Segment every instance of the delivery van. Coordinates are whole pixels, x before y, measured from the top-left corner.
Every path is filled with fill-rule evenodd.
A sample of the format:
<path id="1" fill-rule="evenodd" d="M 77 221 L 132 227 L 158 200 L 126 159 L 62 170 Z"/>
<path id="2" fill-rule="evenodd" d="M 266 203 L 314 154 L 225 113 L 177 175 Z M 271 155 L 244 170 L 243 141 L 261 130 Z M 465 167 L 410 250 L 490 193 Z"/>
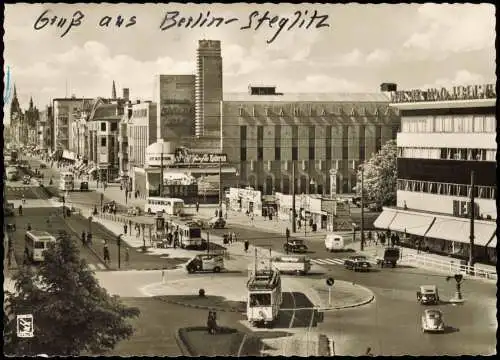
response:
<path id="1" fill-rule="evenodd" d="M 325 246 L 326 250 L 331 252 L 338 251 L 344 251 L 345 249 L 344 244 L 344 240 L 342 236 L 338 234 L 332 233 L 330 233 L 326 235 L 325 240 Z"/>

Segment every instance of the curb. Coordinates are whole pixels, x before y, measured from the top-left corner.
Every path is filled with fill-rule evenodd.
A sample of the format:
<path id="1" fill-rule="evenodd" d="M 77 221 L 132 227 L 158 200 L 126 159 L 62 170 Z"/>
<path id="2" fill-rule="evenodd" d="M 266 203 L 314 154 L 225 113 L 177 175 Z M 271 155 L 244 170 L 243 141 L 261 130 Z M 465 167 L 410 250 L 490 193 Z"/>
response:
<path id="1" fill-rule="evenodd" d="M 339 310 L 358 307 L 371 303 L 375 298 L 375 296 L 373 292 L 369 289 L 363 286 L 359 285 L 356 284 L 357 287 L 362 288 L 362 289 L 370 294 L 369 298 L 366 299 L 353 304 L 346 305 L 342 306 L 322 307 L 318 307 L 318 311 L 324 311 Z"/>
<path id="2" fill-rule="evenodd" d="M 193 357 L 194 356 L 192 352 L 190 351 L 188 346 L 183 338 L 183 336 L 181 334 L 181 329 L 183 328 L 177 328 L 175 332 L 175 339 L 178 346 L 183 356 Z"/>
<path id="3" fill-rule="evenodd" d="M 245 312 L 234 308 L 225 308 L 212 306 L 196 305 L 189 304 L 174 300 L 170 300 L 162 298 L 157 297 L 153 297 L 159 300 L 167 303 L 186 307 L 191 308 L 206 310 L 214 310 L 222 312 L 242 313 L 243 314 Z"/>

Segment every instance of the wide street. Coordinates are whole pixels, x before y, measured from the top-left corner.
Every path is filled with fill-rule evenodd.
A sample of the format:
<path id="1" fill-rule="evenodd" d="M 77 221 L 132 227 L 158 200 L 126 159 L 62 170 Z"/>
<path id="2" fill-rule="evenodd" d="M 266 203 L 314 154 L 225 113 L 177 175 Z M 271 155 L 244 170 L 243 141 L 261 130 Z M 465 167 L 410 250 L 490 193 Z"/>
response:
<path id="1" fill-rule="evenodd" d="M 434 274 L 426 270 L 406 267 L 375 269 L 367 273 L 359 273 L 344 269 L 341 259 L 352 253 L 329 253 L 324 248 L 323 237 L 307 234 L 306 239 L 315 274 L 307 277 L 326 279 L 329 275 L 337 280 L 353 282 L 371 289 L 375 295 L 375 302 L 357 308 L 326 312 L 323 321 L 318 323 L 317 330 L 332 337 L 334 342 L 336 355 L 363 355 L 367 347 L 371 347 L 373 355 L 437 355 L 490 354 L 494 353 L 496 344 L 496 284 L 467 279 L 462 287 L 465 303 L 455 306 L 445 301 L 453 297 L 455 289 L 455 280 L 446 281 L 446 276 Z M 420 285 L 437 285 L 443 303 L 437 307 L 443 311 L 447 328 L 445 334 L 423 334 L 420 325 L 420 317 L 425 307 L 416 302 L 416 292 Z M 158 273 L 152 275 L 146 272 L 138 272 L 133 274 L 126 272 L 101 272 L 96 275 L 106 283 L 110 283 L 106 279 L 113 278 L 113 292 L 126 296 L 141 297 L 140 291 L 143 287 L 160 281 Z M 284 236 L 255 228 L 251 226 L 231 225 L 231 215 L 229 215 L 227 229 L 210 231 L 217 236 L 229 231 L 234 231 L 240 240 L 247 239 L 255 246 L 260 246 L 282 252 Z M 78 194 L 90 203 L 97 194 L 93 192 Z M 176 327 L 177 323 L 173 320 L 168 326 Z M 231 247 L 243 246 L 240 242 Z M 186 314 L 193 310 L 186 308 Z M 199 275 L 208 277 L 213 275 Z"/>

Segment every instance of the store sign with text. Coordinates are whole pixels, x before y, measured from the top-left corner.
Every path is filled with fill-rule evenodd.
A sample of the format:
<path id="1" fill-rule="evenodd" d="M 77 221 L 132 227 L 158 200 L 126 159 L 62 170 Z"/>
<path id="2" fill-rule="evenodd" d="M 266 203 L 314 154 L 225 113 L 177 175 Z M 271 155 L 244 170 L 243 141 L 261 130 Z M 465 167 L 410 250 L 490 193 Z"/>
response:
<path id="1" fill-rule="evenodd" d="M 455 86 L 451 89 L 441 88 L 442 89 L 434 88 L 422 90 L 420 89 L 416 89 L 394 92 L 391 96 L 391 101 L 394 103 L 409 103 L 414 102 L 437 101 L 462 100 L 494 99 L 496 98 L 496 88 L 495 84 L 483 84 L 485 85 Z"/>
<path id="2" fill-rule="evenodd" d="M 175 162 L 178 164 L 208 164 L 227 163 L 227 154 L 211 153 L 191 153 L 188 149 L 182 148 L 178 148 L 180 149 L 176 149 L 175 158 Z"/>

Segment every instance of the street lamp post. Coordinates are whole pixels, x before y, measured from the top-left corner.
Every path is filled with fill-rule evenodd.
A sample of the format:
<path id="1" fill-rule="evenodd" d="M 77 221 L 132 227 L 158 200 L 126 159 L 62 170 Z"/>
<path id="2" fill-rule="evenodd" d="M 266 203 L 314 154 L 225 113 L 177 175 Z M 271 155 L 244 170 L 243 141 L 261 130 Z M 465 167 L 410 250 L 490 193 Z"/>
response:
<path id="1" fill-rule="evenodd" d="M 219 218 L 222 218 L 222 188 L 223 190 L 222 183 L 222 160 L 221 162 L 222 156 L 222 151 L 219 155 L 219 213 Z"/>
<path id="2" fill-rule="evenodd" d="M 118 269 L 120 269 L 121 265 L 121 239 L 123 235 L 124 234 L 119 234 L 117 238 L 118 256 Z"/>
<path id="3" fill-rule="evenodd" d="M 292 160 L 292 232 L 295 233 L 296 231 L 296 198 L 295 200 L 296 193 L 295 184 L 296 186 L 295 171 L 295 162 L 296 161 Z"/>
<path id="4" fill-rule="evenodd" d="M 364 249 L 365 238 L 364 237 L 364 170 L 363 166 L 360 166 L 361 174 L 361 227 L 360 232 L 361 230 L 360 236 L 361 234 L 360 250 L 363 251 Z"/>

